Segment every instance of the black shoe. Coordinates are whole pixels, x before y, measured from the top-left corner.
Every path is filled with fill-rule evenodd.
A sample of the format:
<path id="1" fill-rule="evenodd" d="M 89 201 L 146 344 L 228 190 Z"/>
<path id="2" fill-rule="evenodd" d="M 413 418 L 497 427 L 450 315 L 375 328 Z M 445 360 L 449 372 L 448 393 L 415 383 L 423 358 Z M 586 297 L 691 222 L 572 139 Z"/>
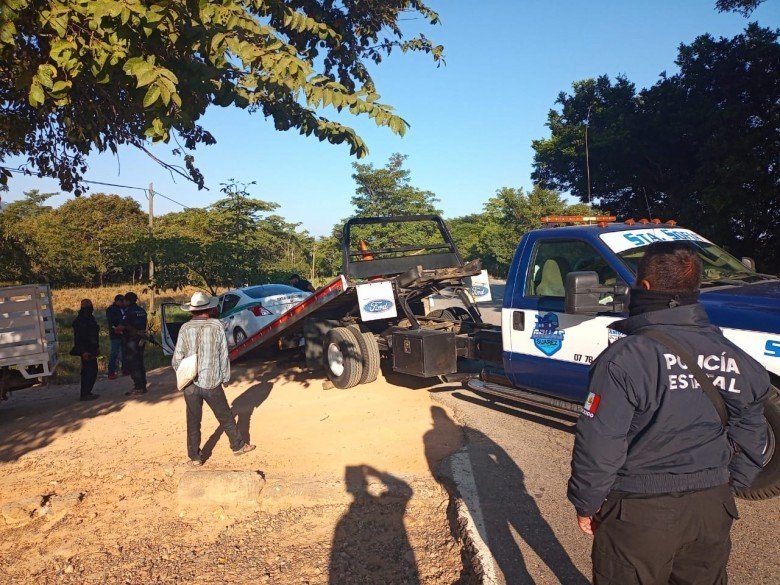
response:
<path id="1" fill-rule="evenodd" d="M 89 394 L 81 396 L 79 400 L 82 401 L 90 401 L 99 398 L 99 394 L 90 393 Z"/>
<path id="2" fill-rule="evenodd" d="M 124 394 L 127 396 L 139 396 L 143 395 L 147 393 L 147 389 L 134 389 L 131 391 L 129 391 Z"/>

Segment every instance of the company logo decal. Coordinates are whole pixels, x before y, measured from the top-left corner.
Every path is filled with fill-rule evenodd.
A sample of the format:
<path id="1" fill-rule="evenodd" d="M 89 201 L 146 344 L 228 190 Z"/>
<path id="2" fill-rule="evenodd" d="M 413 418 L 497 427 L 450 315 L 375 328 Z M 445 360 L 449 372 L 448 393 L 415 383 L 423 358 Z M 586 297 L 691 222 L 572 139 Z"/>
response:
<path id="1" fill-rule="evenodd" d="M 608 329 L 608 344 L 610 345 L 619 339 L 626 336 L 625 334 L 613 329 Z"/>
<path id="2" fill-rule="evenodd" d="M 377 299 L 371 301 L 367 303 L 363 306 L 363 310 L 368 313 L 381 313 L 386 312 L 393 308 L 394 304 L 392 300 L 382 299 Z"/>
<path id="3" fill-rule="evenodd" d="M 489 287 L 480 285 L 475 285 L 471 287 L 471 292 L 474 297 L 480 297 L 487 296 L 490 292 Z"/>
<path id="4" fill-rule="evenodd" d="M 772 357 L 776 357 L 780 358 L 780 341 L 776 340 L 770 340 L 772 339 L 766 341 L 764 355 Z"/>
<path id="5" fill-rule="evenodd" d="M 590 392 L 583 407 L 582 414 L 583 414 L 591 418 L 593 418 L 597 411 L 600 403 L 600 395 Z"/>
<path id="6" fill-rule="evenodd" d="M 543 353 L 548 356 L 552 356 L 560 350 L 564 341 L 565 332 L 559 329 L 559 321 L 558 316 L 554 313 L 550 312 L 543 315 L 536 315 L 536 324 L 531 336 L 535 346 Z"/>

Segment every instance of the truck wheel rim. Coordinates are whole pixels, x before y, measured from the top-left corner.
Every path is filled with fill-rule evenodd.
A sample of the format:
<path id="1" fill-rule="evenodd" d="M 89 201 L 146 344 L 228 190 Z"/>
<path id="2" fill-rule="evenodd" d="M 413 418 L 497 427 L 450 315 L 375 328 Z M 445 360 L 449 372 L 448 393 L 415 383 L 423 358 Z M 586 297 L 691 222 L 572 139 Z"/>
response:
<path id="1" fill-rule="evenodd" d="M 767 420 L 767 438 L 765 447 L 763 452 L 762 465 L 765 467 L 773 457 L 776 447 L 776 438 L 772 428 Z"/>
<path id="2" fill-rule="evenodd" d="M 327 350 L 328 365 L 331 372 L 337 377 L 341 376 L 344 371 L 344 356 L 338 345 L 334 343 L 330 343 Z"/>

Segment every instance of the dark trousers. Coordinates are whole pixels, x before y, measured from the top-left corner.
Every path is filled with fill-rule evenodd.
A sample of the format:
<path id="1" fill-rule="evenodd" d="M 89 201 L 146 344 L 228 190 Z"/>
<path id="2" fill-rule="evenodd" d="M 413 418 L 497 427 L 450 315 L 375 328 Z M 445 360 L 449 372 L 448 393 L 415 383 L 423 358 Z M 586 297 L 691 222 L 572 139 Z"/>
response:
<path id="1" fill-rule="evenodd" d="M 97 378 L 98 372 L 98 363 L 97 358 L 86 360 L 82 358 L 81 361 L 81 368 L 80 377 L 81 381 L 80 392 L 80 396 L 84 397 L 91 394 Z"/>
<path id="2" fill-rule="evenodd" d="M 211 389 L 203 389 L 191 383 L 184 391 L 187 419 L 187 447 L 189 459 L 196 459 L 200 457 L 202 406 L 204 401 L 210 407 L 225 433 L 229 438 L 231 450 L 236 451 L 245 445 L 241 436 L 221 385 Z"/>
<path id="3" fill-rule="evenodd" d="M 132 339 L 125 340 L 122 347 L 123 355 L 123 365 L 128 371 L 133 381 L 134 390 L 146 390 L 147 383 L 144 359 L 144 346 L 139 344 L 139 340 Z"/>
<path id="4" fill-rule="evenodd" d="M 730 531 L 734 519 L 739 518 L 730 486 L 725 485 L 699 491 L 674 494 L 653 495 L 611 492 L 595 519 L 600 522 L 596 530 L 592 554 L 594 574 L 594 585 L 725 585 L 727 581 L 726 567 L 731 548 Z"/>

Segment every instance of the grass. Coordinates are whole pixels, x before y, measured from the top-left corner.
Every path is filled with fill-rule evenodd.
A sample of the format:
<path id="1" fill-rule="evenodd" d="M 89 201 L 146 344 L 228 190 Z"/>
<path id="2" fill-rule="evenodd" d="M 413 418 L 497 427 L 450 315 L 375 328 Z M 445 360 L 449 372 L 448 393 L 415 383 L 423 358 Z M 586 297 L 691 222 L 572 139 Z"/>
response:
<path id="1" fill-rule="evenodd" d="M 112 303 L 115 296 L 133 290 L 139 297 L 139 304 L 149 311 L 150 298 L 148 292 L 140 287 L 123 285 L 94 288 L 53 289 L 53 301 L 55 312 L 55 318 L 59 340 L 59 362 L 53 381 L 56 385 L 77 382 L 79 378 L 80 361 L 78 357 L 69 356 L 69 352 L 73 345 L 73 336 L 72 323 L 76 316 L 82 299 L 91 299 L 95 308 L 95 316 L 100 327 L 100 344 L 101 354 L 98 359 L 100 373 L 107 373 L 108 359 L 110 348 L 105 310 Z M 180 303 L 187 301 L 195 291 L 201 290 L 194 287 L 188 287 L 182 290 L 158 293 L 156 297 L 157 313 L 149 313 L 149 327 L 155 339 L 159 342 L 160 322 L 159 304 L 171 302 Z M 160 347 L 147 343 L 145 354 L 145 362 L 147 370 L 169 365 L 170 357 L 164 355 Z"/>

